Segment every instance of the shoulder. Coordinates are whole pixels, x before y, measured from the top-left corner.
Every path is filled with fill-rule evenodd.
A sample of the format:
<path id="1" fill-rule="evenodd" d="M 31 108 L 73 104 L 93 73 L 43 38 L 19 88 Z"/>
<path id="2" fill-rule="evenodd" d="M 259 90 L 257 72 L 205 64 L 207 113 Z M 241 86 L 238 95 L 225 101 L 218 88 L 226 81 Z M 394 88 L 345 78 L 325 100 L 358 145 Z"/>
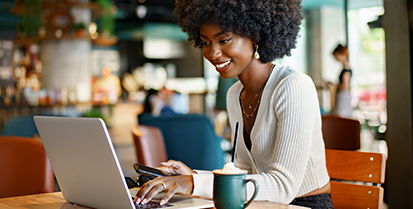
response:
<path id="1" fill-rule="evenodd" d="M 276 88 L 300 88 L 314 86 L 314 84 L 311 78 L 306 74 L 293 70 L 291 67 L 287 66 L 278 65 L 274 70 L 273 75 L 269 82 L 270 82 L 275 91 Z"/>
<path id="2" fill-rule="evenodd" d="M 284 105 L 299 107 L 301 105 L 309 105 L 309 103 L 316 103 L 318 98 L 316 89 L 314 84 L 311 78 L 307 75 L 303 73 L 292 70 L 292 68 L 287 66 L 281 68 L 277 74 L 273 74 L 274 78 L 271 79 L 271 86 L 269 90 L 269 95 L 267 95 L 270 100 L 269 102 L 273 105 L 280 107 L 285 107 Z"/>

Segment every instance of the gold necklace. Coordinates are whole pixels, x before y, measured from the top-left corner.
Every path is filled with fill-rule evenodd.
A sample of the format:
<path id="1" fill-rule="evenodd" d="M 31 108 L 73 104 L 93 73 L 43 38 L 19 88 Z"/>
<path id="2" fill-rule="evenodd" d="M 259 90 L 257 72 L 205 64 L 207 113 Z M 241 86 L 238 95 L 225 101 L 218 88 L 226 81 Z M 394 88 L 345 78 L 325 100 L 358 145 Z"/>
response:
<path id="1" fill-rule="evenodd" d="M 256 105 L 253 110 L 251 114 L 248 114 L 245 110 L 245 108 L 242 108 L 243 114 L 245 114 L 247 118 L 253 117 L 255 112 L 256 112 L 257 109 L 259 105 L 260 101 L 261 100 L 258 100 Z M 242 105 L 243 107 L 242 103 L 243 104 L 241 99 L 241 107 Z M 251 109 L 251 106 L 248 107 Z M 246 101 L 245 98 L 244 100 Z"/>
<path id="2" fill-rule="evenodd" d="M 259 94 L 263 91 L 264 87 L 260 89 L 254 96 L 251 102 L 252 103 L 248 102 L 248 100 L 243 96 L 241 96 L 241 99 L 245 99 L 244 100 L 248 105 L 249 109 L 253 108 L 252 107 L 251 104 L 254 102 L 258 95 Z M 258 102 L 259 104 L 259 101 Z"/>
<path id="3" fill-rule="evenodd" d="M 246 96 L 240 95 L 241 102 L 241 106 L 243 113 L 248 118 L 253 117 L 259 105 L 262 93 L 264 88 L 265 88 L 265 84 L 266 84 L 275 66 L 274 64 L 273 64 L 266 81 L 264 84 L 264 85 L 254 96 L 250 104 L 245 97 Z M 249 110 L 250 109 L 252 108 L 251 103 L 253 103 L 257 97 L 259 94 L 260 96 L 260 97 L 257 102 L 257 103 L 254 108 L 252 112 L 253 113 L 248 114 L 245 110 L 242 100 L 246 101 L 246 103 L 248 103 Z"/>

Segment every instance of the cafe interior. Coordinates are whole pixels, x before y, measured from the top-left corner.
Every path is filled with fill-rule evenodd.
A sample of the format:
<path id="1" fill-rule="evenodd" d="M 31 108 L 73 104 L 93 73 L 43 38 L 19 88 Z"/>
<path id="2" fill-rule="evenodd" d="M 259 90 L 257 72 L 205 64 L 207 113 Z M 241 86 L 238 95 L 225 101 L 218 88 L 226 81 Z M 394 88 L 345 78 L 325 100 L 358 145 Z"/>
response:
<path id="1" fill-rule="evenodd" d="M 4 141 L 11 136 L 40 141 L 41 137 L 33 121 L 33 115 L 73 117 L 99 117 L 105 122 L 125 178 L 137 179 L 138 175 L 132 165 L 137 162 L 159 168 L 159 162 L 169 159 L 178 159 L 195 169 L 208 170 L 219 168 L 231 160 L 231 130 L 228 123 L 225 100 L 226 91 L 237 79 L 221 79 L 215 68 L 202 56 L 202 51 L 188 43 L 186 34 L 182 32 L 173 13 L 175 0 L 0 0 L 0 191 L 0 206 L 3 198 L 49 192 L 59 192 L 59 185 L 55 179 L 48 191 L 15 191 L 2 186 L 18 176 L 24 178 L 27 174 L 6 174 L 12 170 L 6 166 L 20 162 L 13 159 L 25 153 L 12 154 Z M 384 161 L 382 181 L 361 184 L 380 188 L 378 208 L 413 208 L 413 100 L 413 52 L 413 3 L 408 0 L 302 0 L 304 18 L 297 41 L 297 45 L 289 57 L 272 61 L 276 64 L 287 65 L 311 77 L 316 87 L 323 121 L 323 134 L 327 149 L 333 149 L 382 154 Z M 332 51 L 338 44 L 347 45 L 349 52 L 349 62 L 352 70 L 351 87 L 351 104 L 353 111 L 350 118 L 331 117 L 329 113 L 334 106 L 335 89 L 325 83 L 336 83 L 343 66 L 332 56 Z M 22 144 L 18 146 L 35 146 Z M 185 151 L 176 149 L 184 147 Z"/>

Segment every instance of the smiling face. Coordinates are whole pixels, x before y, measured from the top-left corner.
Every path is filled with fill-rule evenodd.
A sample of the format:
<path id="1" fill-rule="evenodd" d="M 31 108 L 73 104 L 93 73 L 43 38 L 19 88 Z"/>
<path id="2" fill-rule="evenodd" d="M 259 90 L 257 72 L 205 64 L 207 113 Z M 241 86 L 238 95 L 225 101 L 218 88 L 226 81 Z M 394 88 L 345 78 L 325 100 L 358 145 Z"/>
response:
<path id="1" fill-rule="evenodd" d="M 216 25 L 205 24 L 201 26 L 200 33 L 201 38 L 203 46 L 203 54 L 206 59 L 212 63 L 223 78 L 229 78 L 237 76 L 250 64 L 253 59 L 253 53 L 255 52 L 254 45 L 251 39 L 239 36 L 230 32 L 226 32 L 222 31 L 220 27 Z"/>

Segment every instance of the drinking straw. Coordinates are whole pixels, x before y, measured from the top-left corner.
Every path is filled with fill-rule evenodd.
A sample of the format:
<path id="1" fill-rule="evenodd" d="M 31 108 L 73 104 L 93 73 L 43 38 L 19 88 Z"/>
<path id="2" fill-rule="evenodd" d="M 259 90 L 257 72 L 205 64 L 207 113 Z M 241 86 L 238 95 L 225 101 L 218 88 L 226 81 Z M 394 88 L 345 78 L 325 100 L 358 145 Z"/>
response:
<path id="1" fill-rule="evenodd" d="M 238 137 L 239 127 L 239 122 L 236 122 L 235 135 L 233 144 L 232 155 L 231 162 L 234 163 L 235 163 L 236 149 Z"/>

